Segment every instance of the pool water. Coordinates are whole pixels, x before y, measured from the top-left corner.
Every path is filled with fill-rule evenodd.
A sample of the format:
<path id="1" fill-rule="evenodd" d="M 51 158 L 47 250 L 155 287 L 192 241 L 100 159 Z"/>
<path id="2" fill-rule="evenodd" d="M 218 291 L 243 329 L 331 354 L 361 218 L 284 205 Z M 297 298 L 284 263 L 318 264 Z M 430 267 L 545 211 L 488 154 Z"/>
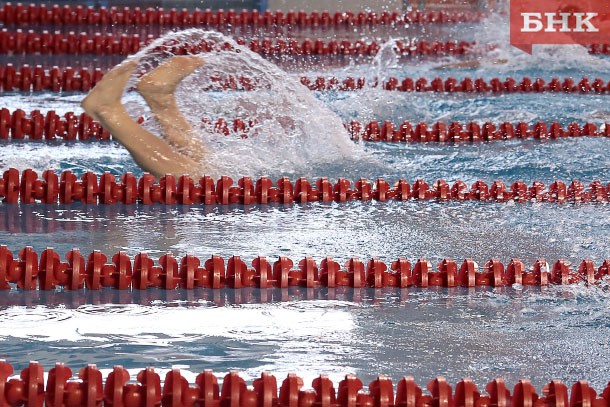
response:
<path id="1" fill-rule="evenodd" d="M 92 362 L 105 371 L 120 363 L 133 372 L 150 364 L 161 369 L 180 367 L 191 382 L 201 370 L 211 368 L 220 375 L 237 368 L 247 380 L 267 369 L 280 377 L 289 372 L 299 373 L 307 385 L 320 373 L 328 373 L 333 381 L 354 372 L 366 383 L 383 373 L 395 379 L 410 374 L 421 384 L 440 374 L 453 384 L 463 377 L 472 377 L 479 387 L 499 376 L 511 384 L 528 377 L 538 389 L 553 378 L 569 383 L 585 378 L 599 391 L 607 384 L 610 355 L 610 290 L 606 283 L 598 287 L 570 286 L 457 289 L 361 289 L 219 290 L 120 292 L 38 292 L 5 291 L 0 297 L 2 357 L 22 369 L 29 360 L 39 360 L 47 369 L 58 360 L 76 368 Z M 122 250 L 132 256 L 144 250 L 155 258 L 168 252 L 180 256 L 190 253 L 205 259 L 216 253 L 226 258 L 237 254 L 248 262 L 258 256 L 287 256 L 295 260 L 310 256 L 318 261 L 327 256 L 343 261 L 355 256 L 365 260 L 376 257 L 388 263 L 402 256 L 414 261 L 424 256 L 435 264 L 443 258 L 508 261 L 516 256 L 530 266 L 539 257 L 551 262 L 561 258 L 576 264 L 588 257 L 598 264 L 610 257 L 610 204 L 380 202 L 325 204 L 208 207 L 192 206 L 0 205 L 1 242 L 14 252 L 27 245 L 39 252 L 50 246 L 63 254 L 75 246 L 85 253 L 98 249 L 109 255 Z M 332 161 L 294 170 L 288 156 L 264 174 L 274 179 L 282 176 L 387 179 L 467 181 L 541 181 L 548 185 L 555 180 L 610 181 L 610 138 L 575 138 L 552 141 L 523 140 L 452 144 L 422 143 L 407 144 L 361 143 L 366 159 Z M 602 123 L 610 117 L 607 96 L 538 94 L 485 95 L 405 94 L 367 89 L 351 93 L 320 93 L 315 95 L 344 120 L 478 121 Z M 385 65 L 382 75 L 441 77 L 541 76 L 606 77 L 610 61 L 574 48 L 540 48 L 533 58 L 503 47 L 485 57 L 480 68 L 435 70 L 442 61 L 432 58 Z M 125 149 L 115 142 L 2 142 L 0 148 L 0 167 L 45 169 L 142 174 Z M 81 94 L 4 94 L 2 107 L 80 112 Z M 379 67 L 370 62 L 327 67 L 301 65 L 290 69 L 300 75 L 368 76 Z M 483 41 L 493 30 L 484 24 L 480 29 Z M 494 59 L 510 56 L 508 65 L 495 65 Z M 495 40 L 506 43 L 503 29 Z"/>

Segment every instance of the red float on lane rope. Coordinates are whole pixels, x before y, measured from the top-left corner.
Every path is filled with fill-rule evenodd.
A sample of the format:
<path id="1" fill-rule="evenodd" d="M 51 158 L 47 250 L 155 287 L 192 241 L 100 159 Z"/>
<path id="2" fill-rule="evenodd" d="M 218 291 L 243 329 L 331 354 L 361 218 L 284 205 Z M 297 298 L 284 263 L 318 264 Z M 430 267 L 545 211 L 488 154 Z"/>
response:
<path id="1" fill-rule="evenodd" d="M 373 121 L 366 123 L 352 121 L 345 125 L 353 140 L 384 142 L 471 142 L 533 138 L 543 140 L 570 137 L 610 137 L 610 126 L 606 123 L 602 129 L 592 123 L 586 123 L 581 126 L 577 123 L 572 123 L 565 127 L 556 122 L 552 123 L 538 122 L 532 125 L 522 122 L 515 124 L 505 122 L 500 124 L 471 122 L 467 123 L 451 122 L 437 122 L 433 124 L 404 122 L 398 125 L 390 121 L 379 122 Z M 112 135 L 84 113 L 79 114 L 68 112 L 61 116 L 53 111 L 42 112 L 38 111 L 26 112 L 20 109 L 13 111 L 3 107 L 0 111 L 0 140 L 49 140 L 60 139 L 69 141 L 100 140 L 110 140 Z M 241 119 L 230 121 L 221 118 L 214 121 L 204 118 L 201 122 L 210 130 L 227 135 L 233 133 L 243 138 L 249 137 L 255 122 Z"/>
<path id="2" fill-rule="evenodd" d="M 419 179 L 412 184 L 403 179 L 391 184 L 382 178 L 372 181 L 362 178 L 354 182 L 341 178 L 332 183 L 328 178 L 320 178 L 312 182 L 302 177 L 293 182 L 284 176 L 275 183 L 265 176 L 256 180 L 244 176 L 235 184 L 232 178 L 224 176 L 216 181 L 207 175 L 197 180 L 185 175 L 180 176 L 166 175 L 157 182 L 154 176 L 146 173 L 139 179 L 129 172 L 118 177 L 109 173 L 97 175 L 89 171 L 78 177 L 70 171 L 64 171 L 59 175 L 50 170 L 44 171 L 41 179 L 33 169 L 26 169 L 20 174 L 18 170 L 12 168 L 5 171 L 0 179 L 0 197 L 5 204 L 18 203 L 71 204 L 77 202 L 106 205 L 114 204 L 223 205 L 237 204 L 246 205 L 287 204 L 313 202 L 384 201 L 407 201 L 412 200 L 502 202 L 593 203 L 610 202 L 610 183 L 605 185 L 599 179 L 586 185 L 578 180 L 567 183 L 556 181 L 547 186 L 539 181 L 534 181 L 530 187 L 522 181 L 517 181 L 509 185 L 496 179 L 491 185 L 479 180 L 470 186 L 460 180 L 451 185 L 441 179 L 431 184 Z"/>
<path id="3" fill-rule="evenodd" d="M 192 26 L 209 26 L 242 25 L 267 27 L 276 26 L 292 26 L 304 28 L 325 28 L 373 25 L 436 24 L 480 21 L 484 17 L 484 13 L 469 11 L 452 12 L 448 11 L 422 11 L 416 10 L 405 13 L 393 12 L 383 12 L 378 14 L 373 12 L 353 12 L 348 10 L 331 13 L 327 11 L 308 13 L 304 11 L 270 11 L 246 10 L 236 11 L 232 9 L 226 10 L 176 9 L 128 7 L 102 7 L 98 8 L 84 5 L 57 5 L 12 3 L 8 2 L 0 9 L 0 21 L 6 25 L 19 24 L 52 24 L 56 26 L 67 25 L 159 25 L 185 27 Z"/>
<path id="4" fill-rule="evenodd" d="M 13 31 L 3 28 L 0 32 L 0 54 L 70 54 L 125 55 L 134 54 L 158 38 L 152 35 L 142 37 L 138 34 L 117 36 L 111 33 L 103 33 L 97 32 L 92 34 L 69 32 L 65 34 L 61 31 L 50 32 L 45 30 L 39 33 L 32 30 L 24 31 L 20 29 Z M 369 42 L 365 41 L 306 39 L 300 41 L 292 38 L 277 38 L 251 39 L 237 38 L 236 43 L 245 46 L 254 52 L 264 55 L 332 55 L 375 56 L 382 46 L 375 41 Z M 495 48 L 491 45 L 480 49 L 475 47 L 476 43 L 465 41 L 405 41 L 397 40 L 393 49 L 398 55 L 405 56 L 432 55 L 459 55 L 485 52 Z M 228 43 L 218 43 L 202 41 L 196 44 L 176 44 L 172 41 L 166 44 L 160 45 L 158 49 L 169 50 L 176 55 L 187 55 L 205 53 L 214 49 L 233 50 L 232 45 Z"/>
<path id="5" fill-rule="evenodd" d="M 396 124 L 390 121 L 380 122 L 374 121 L 364 124 L 353 120 L 346 126 L 354 140 L 359 140 L 381 142 L 469 142 L 520 139 L 532 138 L 541 140 L 571 137 L 610 137 L 610 125 L 604 124 L 603 129 L 592 123 L 586 123 L 581 126 L 577 123 L 572 123 L 565 127 L 556 122 L 552 123 L 538 122 L 532 125 L 522 122 L 515 124 L 507 122 L 496 124 L 489 122 L 482 123 L 474 122 L 465 123 L 453 122 L 449 123 L 437 122 L 431 125 L 421 122 L 416 124 L 406 121 L 400 124 Z"/>
<path id="6" fill-rule="evenodd" d="M 31 68 L 28 64 L 18 67 L 14 67 L 11 63 L 4 66 L 0 66 L 0 86 L 3 92 L 9 92 L 15 91 L 28 92 L 48 91 L 57 92 L 71 92 L 75 91 L 86 92 L 92 89 L 102 78 L 104 74 L 102 70 L 97 68 L 92 71 L 87 68 L 74 69 L 70 67 L 60 68 L 56 66 L 46 69 L 39 65 Z"/>
<path id="7" fill-rule="evenodd" d="M 18 109 L 12 112 L 3 107 L 0 111 L 0 140 L 53 140 L 57 139 L 68 140 L 88 140 L 92 139 L 101 140 L 111 140 L 110 133 L 101 127 L 100 123 L 95 121 L 85 113 L 77 114 L 72 112 L 68 112 L 61 116 L 52 110 L 43 113 L 37 110 L 27 113 L 20 109 Z"/>
<path id="8" fill-rule="evenodd" d="M 579 79 L 570 78 L 545 80 L 541 78 L 532 79 L 526 76 L 519 81 L 510 77 L 505 79 L 493 78 L 488 81 L 482 78 L 465 78 L 461 80 L 451 77 L 446 79 L 436 78 L 429 80 L 425 78 L 398 78 L 392 77 L 382 83 L 369 83 L 363 78 L 348 77 L 343 79 L 332 77 L 321 77 L 313 78 L 301 77 L 301 83 L 313 91 L 353 91 L 367 89 L 380 89 L 399 92 L 473 93 L 497 94 L 506 93 L 572 93 L 586 95 L 596 95 L 610 93 L 610 83 L 598 78 L 592 80 L 586 77 Z M 17 67 L 10 63 L 0 67 L 0 89 L 5 92 L 19 91 L 23 92 L 40 91 L 65 92 L 85 92 L 90 90 L 103 78 L 104 72 L 96 67 L 93 71 L 87 68 L 74 69 L 70 67 L 62 68 L 57 67 L 45 68 L 39 65 L 33 66 L 25 65 Z M 256 88 L 255 82 L 249 77 L 211 77 L 213 83 L 207 90 L 233 90 L 248 91 Z"/>
<path id="9" fill-rule="evenodd" d="M 321 375 L 313 380 L 310 390 L 302 390 L 304 383 L 303 379 L 291 373 L 280 383 L 274 375 L 264 371 L 249 387 L 236 370 L 226 374 L 219 385 L 220 379 L 210 370 L 205 370 L 197 376 L 194 383 L 189 383 L 177 368 L 167 371 L 163 385 L 160 375 L 151 367 L 141 370 L 133 381 L 128 371 L 121 366 L 115 366 L 104 381 L 100 370 L 94 365 L 89 365 L 79 370 L 76 381 L 70 368 L 59 362 L 49 371 L 45 384 L 44 369 L 38 362 L 30 362 L 17 378 L 7 379 L 16 372 L 9 362 L 0 361 L 0 401 L 1 405 L 36 407 L 45 403 L 52 406 L 78 407 L 82 406 L 151 407 L 161 405 L 184 407 L 198 405 L 209 406 L 262 407 L 303 407 L 326 406 L 344 407 L 363 406 L 396 406 L 413 407 L 426 405 L 437 406 L 501 406 L 552 405 L 558 407 L 605 406 L 610 404 L 610 384 L 598 394 L 584 379 L 573 383 L 568 396 L 568 386 L 557 380 L 553 380 L 538 391 L 526 378 L 521 380 L 513 386 L 512 394 L 503 379 L 496 379 L 485 385 L 485 392 L 479 390 L 471 379 L 463 379 L 455 385 L 455 389 L 442 377 L 433 378 L 423 390 L 411 376 L 405 376 L 395 384 L 388 376 L 379 376 L 368 384 L 368 391 L 364 391 L 364 385 L 358 377 L 349 374 L 339 383 L 333 383 L 327 375 Z"/>
<path id="10" fill-rule="evenodd" d="M 105 288 L 113 288 L 119 290 L 145 290 L 149 288 L 158 288 L 167 290 L 204 288 L 217 289 L 316 287 L 386 288 L 473 287 L 481 286 L 492 287 L 511 286 L 515 284 L 537 286 L 582 284 L 595 285 L 610 278 L 610 260 L 606 260 L 597 268 L 591 259 L 583 260 L 576 269 L 564 260 L 557 260 L 552 266 L 543 259 L 539 259 L 528 270 L 520 260 L 513 258 L 506 266 L 497 259 L 491 259 L 480 267 L 473 259 L 466 259 L 460 264 L 449 258 L 443 260 L 434 267 L 427 259 L 420 258 L 413 264 L 403 257 L 387 264 L 376 258 L 364 262 L 354 257 L 341 264 L 328 256 L 319 263 L 309 257 L 296 262 L 284 256 L 274 261 L 261 257 L 255 258 L 249 265 L 237 255 L 225 261 L 221 256 L 215 256 L 203 261 L 192 255 L 187 255 L 179 259 L 170 254 L 162 255 L 156 263 L 145 253 L 140 253 L 132 259 L 124 252 L 117 253 L 110 257 L 98 251 L 86 255 L 74 248 L 63 256 L 49 248 L 38 254 L 30 247 L 23 248 L 15 255 L 5 246 L 0 246 L 0 290 L 7 290 L 15 287 L 25 290 L 54 290 L 59 287 L 65 290 L 97 290 Z"/>

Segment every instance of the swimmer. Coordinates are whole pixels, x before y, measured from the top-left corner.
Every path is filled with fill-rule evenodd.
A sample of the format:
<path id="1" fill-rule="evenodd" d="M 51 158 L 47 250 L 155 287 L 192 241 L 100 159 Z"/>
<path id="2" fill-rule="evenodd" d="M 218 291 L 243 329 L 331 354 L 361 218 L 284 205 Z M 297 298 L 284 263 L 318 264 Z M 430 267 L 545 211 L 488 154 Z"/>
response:
<path id="1" fill-rule="evenodd" d="M 145 100 L 162 129 L 162 137 L 158 137 L 145 129 L 129 116 L 121 101 L 121 97 L 132 74 L 138 64 L 138 60 L 128 60 L 115 67 L 108 73 L 103 78 L 83 100 L 81 104 L 85 112 L 110 132 L 114 139 L 120 142 L 130 153 L 138 165 L 144 170 L 158 177 L 168 174 L 179 175 L 187 174 L 196 177 L 202 176 L 207 170 L 204 159 L 208 153 L 203 145 L 193 134 L 193 130 L 178 108 L 175 97 L 175 89 L 181 81 L 205 63 L 201 57 L 193 56 L 174 56 L 143 76 L 136 84 L 136 90 Z"/>

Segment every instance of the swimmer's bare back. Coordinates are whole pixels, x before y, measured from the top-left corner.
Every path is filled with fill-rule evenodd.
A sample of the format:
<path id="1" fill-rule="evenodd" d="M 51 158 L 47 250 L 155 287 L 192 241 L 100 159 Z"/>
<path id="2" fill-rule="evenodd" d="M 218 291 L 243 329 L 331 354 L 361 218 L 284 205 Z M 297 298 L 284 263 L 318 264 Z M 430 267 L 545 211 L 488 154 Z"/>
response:
<path id="1" fill-rule="evenodd" d="M 175 96 L 176 87 L 181 81 L 204 63 L 200 57 L 192 56 L 174 56 L 141 78 L 136 85 L 136 90 L 142 95 L 162 129 L 162 137 L 158 137 L 145 129 L 129 116 L 121 102 L 121 98 L 130 77 L 138 64 L 137 60 L 128 60 L 117 66 L 107 73 L 82 102 L 83 110 L 112 134 L 113 138 L 121 143 L 130 153 L 138 165 L 144 170 L 158 177 L 168 174 L 179 176 L 185 174 L 195 177 L 203 176 L 206 169 L 204 158 L 206 154 L 205 148 L 193 135 L 193 131 L 177 106 Z"/>

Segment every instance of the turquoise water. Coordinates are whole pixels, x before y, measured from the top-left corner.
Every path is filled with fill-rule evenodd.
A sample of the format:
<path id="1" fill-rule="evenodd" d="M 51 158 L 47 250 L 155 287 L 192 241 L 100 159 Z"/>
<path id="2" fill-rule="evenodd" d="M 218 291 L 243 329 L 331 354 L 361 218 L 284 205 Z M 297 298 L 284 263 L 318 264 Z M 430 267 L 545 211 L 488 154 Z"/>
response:
<path id="1" fill-rule="evenodd" d="M 479 289 L 387 290 L 279 290 L 136 292 L 3 292 L 0 298 L 2 356 L 20 369 L 33 358 L 48 367 L 60 360 L 75 368 L 91 362 L 106 370 L 119 363 L 133 371 L 150 364 L 165 370 L 175 366 L 185 369 L 190 380 L 203 369 L 212 368 L 219 374 L 238 368 L 250 380 L 266 369 L 278 374 L 296 372 L 308 382 L 320 373 L 329 373 L 334 381 L 353 371 L 366 382 L 383 373 L 395 379 L 411 373 L 421 385 L 438 374 L 453 382 L 471 376 L 480 387 L 493 378 L 503 376 L 509 384 L 527 376 L 538 387 L 556 377 L 569 383 L 586 378 L 599 390 L 607 383 L 610 354 L 609 290 L 606 284 L 597 288 L 573 287 Z M 0 205 L 0 242 L 15 251 L 28 244 L 39 251 L 51 246 L 62 254 L 75 246 L 85 253 L 98 248 L 108 255 L 124 249 L 130 256 L 144 250 L 154 258 L 169 251 L 178 257 L 190 253 L 200 257 L 241 255 L 248 262 L 257 256 L 323 259 L 328 255 L 340 260 L 378 257 L 387 262 L 402 256 L 414 261 L 423 256 L 435 263 L 443 258 L 473 258 L 481 264 L 495 256 L 505 263 L 514 256 L 531 265 L 537 258 L 566 259 L 575 265 L 587 257 L 599 264 L 610 255 L 610 204 L 540 204 L 355 202 L 351 203 L 240 207 Z M 290 168 L 291 157 L 277 153 L 278 168 L 267 173 L 272 179 L 287 176 L 406 179 L 484 181 L 540 180 L 548 184 L 555 180 L 610 181 L 609 138 L 584 138 L 553 141 L 518 140 L 473 144 L 362 144 L 366 158 L 316 164 L 306 168 Z M 481 121 L 545 121 L 601 123 L 609 118 L 608 97 L 581 95 L 411 95 L 368 90 L 358 93 L 316 95 L 344 120 Z M 608 61 L 573 50 L 542 49 L 531 59 L 505 49 L 484 58 L 481 68 L 433 70 L 441 62 L 431 59 L 385 66 L 382 74 L 420 76 L 586 76 L 607 78 Z M 0 167 L 47 169 L 142 174 L 124 148 L 115 143 L 1 142 Z M 4 107 L 78 112 L 81 95 L 9 94 L 2 97 Z M 370 76 L 376 68 L 370 64 L 338 67 L 301 66 L 298 73 Z M 506 54 L 512 58 L 507 65 L 494 66 L 491 61 Z"/>

